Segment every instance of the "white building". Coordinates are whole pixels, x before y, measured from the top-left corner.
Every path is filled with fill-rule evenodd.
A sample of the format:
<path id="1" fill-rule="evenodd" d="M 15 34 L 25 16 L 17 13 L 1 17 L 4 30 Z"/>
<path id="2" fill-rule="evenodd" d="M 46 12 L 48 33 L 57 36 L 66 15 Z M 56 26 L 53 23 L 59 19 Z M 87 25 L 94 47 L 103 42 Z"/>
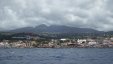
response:
<path id="1" fill-rule="evenodd" d="M 9 46 L 8 42 L 0 42 L 0 47 L 9 47 Z"/>
<path id="2" fill-rule="evenodd" d="M 2 42 L 0 42 L 0 47 L 4 47 L 4 43 Z"/>
<path id="3" fill-rule="evenodd" d="M 86 43 L 87 40 L 85 39 L 79 39 L 77 40 L 78 44 L 81 44 Z"/>
<path id="4" fill-rule="evenodd" d="M 107 40 L 103 40 L 103 44 L 112 44 L 112 42 L 111 41 L 106 39 Z"/>
<path id="5" fill-rule="evenodd" d="M 89 42 L 88 41 L 88 45 L 93 45 L 97 44 L 97 42 L 93 41 Z"/>
<path id="6" fill-rule="evenodd" d="M 112 41 L 113 41 L 113 37 L 109 39 L 111 40 Z"/>
<path id="7" fill-rule="evenodd" d="M 92 39 L 91 39 L 87 39 L 88 45 L 94 45 L 98 43 L 94 40 Z"/>
<path id="8" fill-rule="evenodd" d="M 63 41 L 66 41 L 68 39 L 63 38 L 59 40 Z"/>

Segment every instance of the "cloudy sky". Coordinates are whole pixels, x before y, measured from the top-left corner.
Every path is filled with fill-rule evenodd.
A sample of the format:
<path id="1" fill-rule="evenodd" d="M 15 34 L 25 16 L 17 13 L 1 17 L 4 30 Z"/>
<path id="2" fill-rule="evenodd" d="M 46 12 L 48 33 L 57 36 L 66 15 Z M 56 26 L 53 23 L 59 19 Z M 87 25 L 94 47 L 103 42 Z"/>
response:
<path id="1" fill-rule="evenodd" d="M 90 28 L 103 31 L 108 31 L 113 30 L 113 0 L 0 0 L 0 30 L 6 30 L 19 28 L 26 27 L 31 26 L 29 27 L 34 27 L 41 24 L 52 25 L 64 25 L 76 27 L 86 28 Z"/>

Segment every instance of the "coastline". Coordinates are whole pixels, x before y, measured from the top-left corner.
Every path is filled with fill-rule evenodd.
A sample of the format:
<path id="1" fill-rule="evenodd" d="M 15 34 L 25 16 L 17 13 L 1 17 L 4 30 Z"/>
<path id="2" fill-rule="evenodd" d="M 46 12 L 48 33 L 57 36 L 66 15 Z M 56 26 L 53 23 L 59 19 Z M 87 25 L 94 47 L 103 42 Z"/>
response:
<path id="1" fill-rule="evenodd" d="M 0 47 L 0 49 L 8 49 L 12 48 L 10 49 L 15 48 L 20 49 L 29 48 L 27 49 L 34 48 L 40 48 L 38 49 L 42 48 L 47 49 L 45 48 L 57 49 L 62 49 L 63 48 L 63 49 L 67 48 L 65 49 L 70 48 L 113 48 L 113 47 L 4 47 Z"/>

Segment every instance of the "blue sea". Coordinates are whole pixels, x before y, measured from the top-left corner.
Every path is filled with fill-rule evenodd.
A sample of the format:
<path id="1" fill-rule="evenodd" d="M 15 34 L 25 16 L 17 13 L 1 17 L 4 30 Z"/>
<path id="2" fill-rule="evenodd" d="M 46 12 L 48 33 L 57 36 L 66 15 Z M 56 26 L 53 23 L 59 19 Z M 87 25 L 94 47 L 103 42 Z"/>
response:
<path id="1" fill-rule="evenodd" d="M 55 48 L 57 49 L 53 48 L 13 48 L 5 49 L 1 48 L 0 51 L 0 64 L 113 64 L 113 49 L 111 48 Z"/>

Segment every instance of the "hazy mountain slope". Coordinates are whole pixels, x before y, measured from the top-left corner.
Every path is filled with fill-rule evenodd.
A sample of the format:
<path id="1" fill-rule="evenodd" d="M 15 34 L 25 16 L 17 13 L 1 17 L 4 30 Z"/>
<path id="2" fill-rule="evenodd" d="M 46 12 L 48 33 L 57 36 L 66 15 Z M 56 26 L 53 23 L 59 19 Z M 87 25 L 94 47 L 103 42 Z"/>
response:
<path id="1" fill-rule="evenodd" d="M 46 32 L 52 32 L 65 33 L 96 33 L 100 31 L 98 31 L 93 29 L 85 28 L 79 28 L 66 26 L 56 25 L 47 26 L 43 24 L 44 25 L 40 25 L 34 28 L 33 27 L 29 27 L 21 28 L 9 31 L 10 32 L 31 32 L 35 33 Z"/>

